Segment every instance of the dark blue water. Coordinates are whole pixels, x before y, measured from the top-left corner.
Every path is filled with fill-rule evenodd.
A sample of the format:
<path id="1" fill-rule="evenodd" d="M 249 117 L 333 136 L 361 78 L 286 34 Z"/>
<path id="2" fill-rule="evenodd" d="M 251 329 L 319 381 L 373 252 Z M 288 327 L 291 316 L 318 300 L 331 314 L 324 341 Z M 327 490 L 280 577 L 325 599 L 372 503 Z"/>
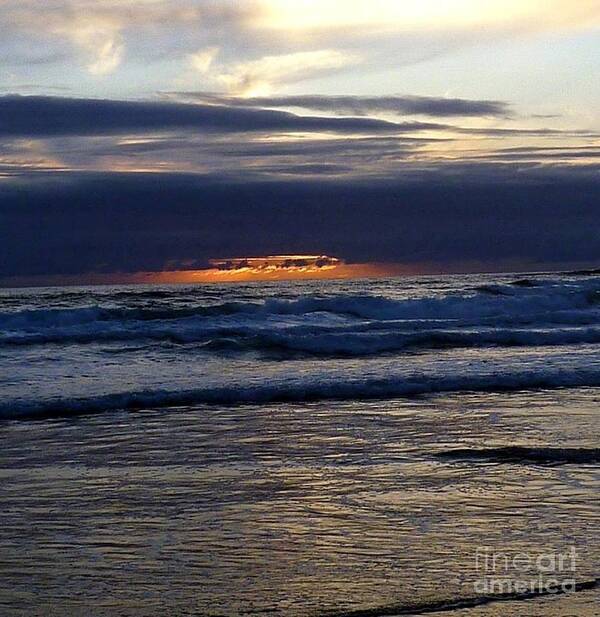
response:
<path id="1" fill-rule="evenodd" d="M 276 283 L 217 286 L 150 286 L 0 290 L 0 412 L 2 508 L 0 512 L 0 615 L 318 615 L 368 609 L 384 614 L 416 614 L 462 601 L 467 606 L 482 599 L 474 559 L 478 546 L 513 552 L 578 551 L 577 580 L 587 584 L 597 579 L 600 422 L 600 277 L 555 274 L 434 277 L 345 282 Z M 598 592 L 587 588 L 566 597 L 486 604 L 468 615 L 594 615 Z"/>
<path id="2" fill-rule="evenodd" d="M 374 281 L 252 284 L 223 286 L 200 286 L 83 288 L 2 291 L 0 295 L 0 374 L 4 376 L 0 418 L 201 403 L 237 403 L 315 400 L 353 400 L 439 392 L 501 390 L 561 386 L 600 386 L 600 277 L 531 276 L 526 278 L 490 275 Z"/>

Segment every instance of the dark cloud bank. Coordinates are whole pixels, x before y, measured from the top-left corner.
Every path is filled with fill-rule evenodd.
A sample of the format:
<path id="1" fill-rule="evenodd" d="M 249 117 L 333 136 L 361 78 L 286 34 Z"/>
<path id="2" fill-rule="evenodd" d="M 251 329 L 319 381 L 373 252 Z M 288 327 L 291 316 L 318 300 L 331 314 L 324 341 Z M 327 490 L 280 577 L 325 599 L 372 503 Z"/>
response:
<path id="1" fill-rule="evenodd" d="M 194 129 L 227 133 L 259 131 L 333 131 L 342 133 L 363 132 L 380 133 L 394 133 L 432 128 L 437 128 L 437 124 L 413 122 L 396 123 L 370 118 L 335 118 L 298 116 L 287 112 L 259 109 L 238 108 L 223 106 L 150 101 L 144 102 L 38 96 L 0 96 L 0 137 L 39 137 L 117 134 L 132 132 L 166 131 L 180 129 Z"/>
<path id="2" fill-rule="evenodd" d="M 198 92 L 173 93 L 189 99 L 211 104 L 242 107 L 277 108 L 291 107 L 349 115 L 366 115 L 372 113 L 384 112 L 402 115 L 423 115 L 435 117 L 475 116 L 488 117 L 511 117 L 509 104 L 501 101 L 414 96 L 333 96 L 311 95 L 279 96 L 243 98 L 222 96 L 217 94 Z"/>
<path id="3" fill-rule="evenodd" d="M 410 264 L 435 263 L 443 272 L 469 260 L 491 269 L 503 263 L 542 264 L 597 263 L 600 257 L 599 213 L 600 181 L 586 175 L 555 174 L 546 177 L 523 174 L 518 180 L 499 180 L 492 171 L 480 170 L 476 181 L 471 181 L 466 167 L 461 178 L 445 179 L 435 173 L 413 181 L 347 183 L 328 181 L 253 182 L 179 174 L 52 174 L 0 183 L 0 277 L 97 272 L 161 270 L 166 263 L 189 262 L 194 267 L 205 267 L 213 257 L 301 253 L 336 255 L 352 262 L 380 261 Z"/>
<path id="4" fill-rule="evenodd" d="M 347 117 L 305 116 L 279 110 L 245 106 L 245 101 L 233 98 L 210 96 L 205 100 L 193 104 L 168 101 L 132 101 L 41 96 L 6 95 L 0 97 L 0 138 L 40 138 L 163 133 L 183 130 L 200 133 L 235 134 L 244 133 L 327 132 L 341 134 L 399 135 L 421 131 L 449 130 L 461 133 L 485 136 L 570 135 L 597 137 L 596 133 L 585 131 L 566 131 L 547 129 L 497 128 L 468 128 L 436 122 L 425 122 L 416 120 L 396 122 L 361 116 Z M 498 115 L 507 109 L 503 103 L 492 101 L 470 101 L 459 99 L 432 99 L 424 97 L 385 98 L 351 97 L 314 97 L 307 96 L 276 99 L 250 99 L 256 102 L 262 100 L 267 107 L 269 101 L 311 100 L 307 106 L 322 111 L 342 111 L 347 104 L 349 112 L 360 114 L 376 111 L 385 111 L 387 107 L 412 113 L 441 116 L 460 115 Z"/>
<path id="5" fill-rule="evenodd" d="M 218 175 L 57 171 L 27 171 L 26 167 L 0 166 L 0 278 L 82 274 L 92 272 L 158 271 L 166 267 L 206 268 L 213 257 L 290 254 L 334 255 L 350 262 L 392 262 L 447 271 L 459 270 L 467 264 L 480 269 L 555 267 L 576 263 L 597 265 L 600 260 L 600 178 L 598 165 L 549 165 L 543 168 L 537 162 L 405 162 L 397 159 L 400 142 L 388 143 L 392 135 L 401 133 L 404 150 L 407 132 L 446 125 L 417 122 L 392 123 L 370 118 L 303 117 L 281 111 L 220 105 L 7 96 L 0 98 L 0 134 L 10 146 L 10 139 L 120 135 L 175 131 L 174 149 L 179 152 L 187 136 L 198 131 L 198 142 L 188 143 L 189 153 L 201 146 L 207 133 L 233 134 L 233 143 L 220 144 L 225 152 L 264 157 L 271 151 L 263 144 L 250 143 L 244 135 L 252 132 L 331 131 L 340 134 L 329 143 L 285 143 L 272 153 L 296 157 L 279 167 L 242 168 L 233 158 L 230 172 Z M 379 149 L 354 161 L 355 179 L 313 176 L 345 170 L 340 155 L 350 141 L 345 135 L 363 131 L 362 147 L 375 139 Z M 415 106 L 442 115 L 467 111 L 456 100 L 443 110 L 439 101 L 395 97 L 393 105 Z M 312 97 L 308 104 L 335 105 L 338 110 L 351 103 L 357 111 L 373 109 L 373 99 Z M 472 113 L 501 113 L 506 109 L 496 102 L 472 102 Z M 380 169 L 382 143 L 393 150 L 393 165 Z M 293 172 L 297 175 L 266 180 L 268 173 Z M 302 158 L 302 153 L 322 157 L 314 160 Z M 377 99 L 380 110 L 390 100 Z M 374 171 L 362 169 L 370 160 Z M 81 139 L 83 150 L 91 146 Z"/>

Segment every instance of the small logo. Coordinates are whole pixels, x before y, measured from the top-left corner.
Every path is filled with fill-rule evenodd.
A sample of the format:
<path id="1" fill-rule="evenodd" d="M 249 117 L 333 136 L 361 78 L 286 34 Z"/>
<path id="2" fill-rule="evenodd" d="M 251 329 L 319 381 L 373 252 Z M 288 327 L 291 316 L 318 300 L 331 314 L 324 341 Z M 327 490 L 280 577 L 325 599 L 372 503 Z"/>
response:
<path id="1" fill-rule="evenodd" d="M 576 547 L 572 546 L 564 552 L 556 552 L 548 551 L 536 553 L 519 551 L 499 550 L 486 546 L 481 546 L 476 548 L 475 559 L 475 566 L 479 578 L 473 582 L 475 593 L 488 595 L 527 594 L 547 594 L 566 593 L 576 591 L 576 582 L 577 552 Z"/>

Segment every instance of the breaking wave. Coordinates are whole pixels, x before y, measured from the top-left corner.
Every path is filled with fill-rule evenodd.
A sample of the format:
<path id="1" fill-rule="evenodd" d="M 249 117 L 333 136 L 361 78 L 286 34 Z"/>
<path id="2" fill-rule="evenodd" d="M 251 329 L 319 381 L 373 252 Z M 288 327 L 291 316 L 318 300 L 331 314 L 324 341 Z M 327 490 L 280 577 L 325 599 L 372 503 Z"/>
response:
<path id="1" fill-rule="evenodd" d="M 365 355 L 419 348 L 449 347 L 574 345 L 600 342 L 600 278 L 573 282 L 516 280 L 511 283 L 480 286 L 471 290 L 439 297 L 396 299 L 381 296 L 348 294 L 326 297 L 311 295 L 289 300 L 275 298 L 196 305 L 169 305 L 160 294 L 156 297 L 136 296 L 143 306 L 108 306 L 98 305 L 69 308 L 30 309 L 0 312 L 0 345 L 30 345 L 71 343 L 84 344 L 100 341 L 167 341 L 181 344 L 198 343 L 207 350 L 277 350 L 320 355 Z"/>
<path id="2" fill-rule="evenodd" d="M 574 371 L 556 370 L 538 371 L 511 374 L 478 374 L 459 376 L 425 376 L 421 375 L 367 379 L 355 379 L 344 382 L 329 380 L 314 380 L 274 383 L 248 384 L 178 390 L 148 390 L 123 392 L 86 398 L 19 400 L 0 404 L 0 418 L 11 419 L 63 416 L 111 411 L 196 405 L 235 405 L 286 402 L 290 403 L 327 400 L 354 400 L 387 399 L 440 393 L 463 392 L 485 392 L 582 387 L 600 387 L 600 370 L 580 370 Z"/>
<path id="3" fill-rule="evenodd" d="M 483 347 L 490 346 L 556 346 L 600 343 L 600 327 L 581 327 L 550 329 L 483 329 L 467 331 L 453 330 L 394 331 L 386 330 L 380 331 L 373 325 L 370 332 L 344 328 L 311 327 L 307 328 L 290 328 L 286 331 L 275 332 L 245 327 L 197 327 L 177 328 L 164 326 L 141 331 L 137 328 L 90 332 L 61 332 L 6 335 L 1 339 L 4 344 L 21 345 L 52 343 L 81 343 L 149 340 L 185 344 L 198 343 L 196 349 L 211 351 L 243 351 L 286 352 L 319 356 L 363 356 L 414 349 Z"/>

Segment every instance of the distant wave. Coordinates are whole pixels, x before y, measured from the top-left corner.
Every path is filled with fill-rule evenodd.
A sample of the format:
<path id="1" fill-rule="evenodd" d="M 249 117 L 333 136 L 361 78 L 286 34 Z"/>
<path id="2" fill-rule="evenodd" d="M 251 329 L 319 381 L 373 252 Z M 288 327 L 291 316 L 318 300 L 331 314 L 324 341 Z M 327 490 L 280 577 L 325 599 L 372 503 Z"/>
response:
<path id="1" fill-rule="evenodd" d="M 159 390 L 131 391 L 86 398 L 31 400 L 22 400 L 0 403 L 0 418 L 11 419 L 63 416 L 121 410 L 129 410 L 209 404 L 256 404 L 272 402 L 297 402 L 327 400 L 359 400 L 382 399 L 429 394 L 468 391 L 515 391 L 527 389 L 548 389 L 574 387 L 600 387 L 600 370 L 583 371 L 549 370 L 545 372 L 535 371 L 501 375 L 477 375 L 428 377 L 417 375 L 401 378 L 397 377 L 348 381 L 344 382 L 329 380 L 253 385 L 237 385 L 180 390 Z"/>
<path id="2" fill-rule="evenodd" d="M 495 448 L 470 448 L 454 449 L 437 453 L 436 457 L 455 460 L 478 460 L 507 463 L 532 463 L 548 465 L 592 463 L 600 463 L 600 448 L 565 448 L 518 446 L 514 445 Z"/>
<path id="3" fill-rule="evenodd" d="M 600 268 L 594 268 L 592 269 L 584 269 L 569 271 L 562 273 L 563 274 L 573 276 L 600 276 Z"/>
<path id="4" fill-rule="evenodd" d="M 0 313 L 0 327 L 4 330 L 13 330 L 43 328 L 50 329 L 58 327 L 82 325 L 98 322 L 111 322 L 173 320 L 182 319 L 197 316 L 215 316 L 246 312 L 250 313 L 260 310 L 262 305 L 258 303 L 229 302 L 222 304 L 192 307 L 120 308 L 103 307 L 99 305 L 75 308 L 34 309 Z"/>
<path id="5" fill-rule="evenodd" d="M 420 329 L 423 324 L 399 325 L 394 330 L 385 322 L 348 326 L 291 326 L 270 331 L 265 327 L 244 325 L 223 326 L 193 323 L 172 325 L 164 323 L 148 328 L 124 325 L 117 328 L 81 330 L 60 328 L 43 332 L 6 333 L 0 336 L 0 344 L 15 346 L 52 343 L 59 344 L 130 341 L 162 341 L 180 344 L 197 344 L 197 350 L 218 351 L 277 351 L 319 356 L 363 356 L 414 349 L 451 348 L 471 348 L 493 346 L 556 346 L 600 343 L 600 327 L 521 328 L 485 327 L 477 329 L 443 329 L 442 324 L 435 329 Z"/>
<path id="6" fill-rule="evenodd" d="M 503 346 L 570 345 L 600 342 L 600 280 L 586 280 L 582 283 L 517 280 L 510 284 L 487 285 L 465 293 L 414 299 L 393 299 L 370 295 L 307 296 L 292 300 L 269 298 L 263 301 L 238 301 L 196 306 L 171 306 L 147 300 L 142 307 L 91 306 L 75 308 L 30 309 L 0 312 L 0 345 L 85 344 L 100 341 L 168 341 L 182 344 L 199 342 L 207 350 L 277 350 L 320 355 L 367 355 L 413 348 Z"/>
<path id="7" fill-rule="evenodd" d="M 238 301 L 186 307 L 154 306 L 135 308 L 92 306 L 76 308 L 32 309 L 13 312 L 0 312 L 0 328 L 7 330 L 34 327 L 50 327 L 81 324 L 98 321 L 129 321 L 173 320 L 197 316 L 209 317 L 236 314 L 283 315 L 303 315 L 318 312 L 324 312 L 356 317 L 361 319 L 394 320 L 436 319 L 441 320 L 475 320 L 508 316 L 538 316 L 545 313 L 575 310 L 586 310 L 600 304 L 600 280 L 595 279 L 583 283 L 537 284 L 533 282 L 516 281 L 508 285 L 495 284 L 476 288 L 475 293 L 455 294 L 446 296 L 395 300 L 381 296 L 361 295 L 345 295 L 329 297 L 307 296 L 292 300 L 268 298 L 262 302 L 248 302 Z"/>

